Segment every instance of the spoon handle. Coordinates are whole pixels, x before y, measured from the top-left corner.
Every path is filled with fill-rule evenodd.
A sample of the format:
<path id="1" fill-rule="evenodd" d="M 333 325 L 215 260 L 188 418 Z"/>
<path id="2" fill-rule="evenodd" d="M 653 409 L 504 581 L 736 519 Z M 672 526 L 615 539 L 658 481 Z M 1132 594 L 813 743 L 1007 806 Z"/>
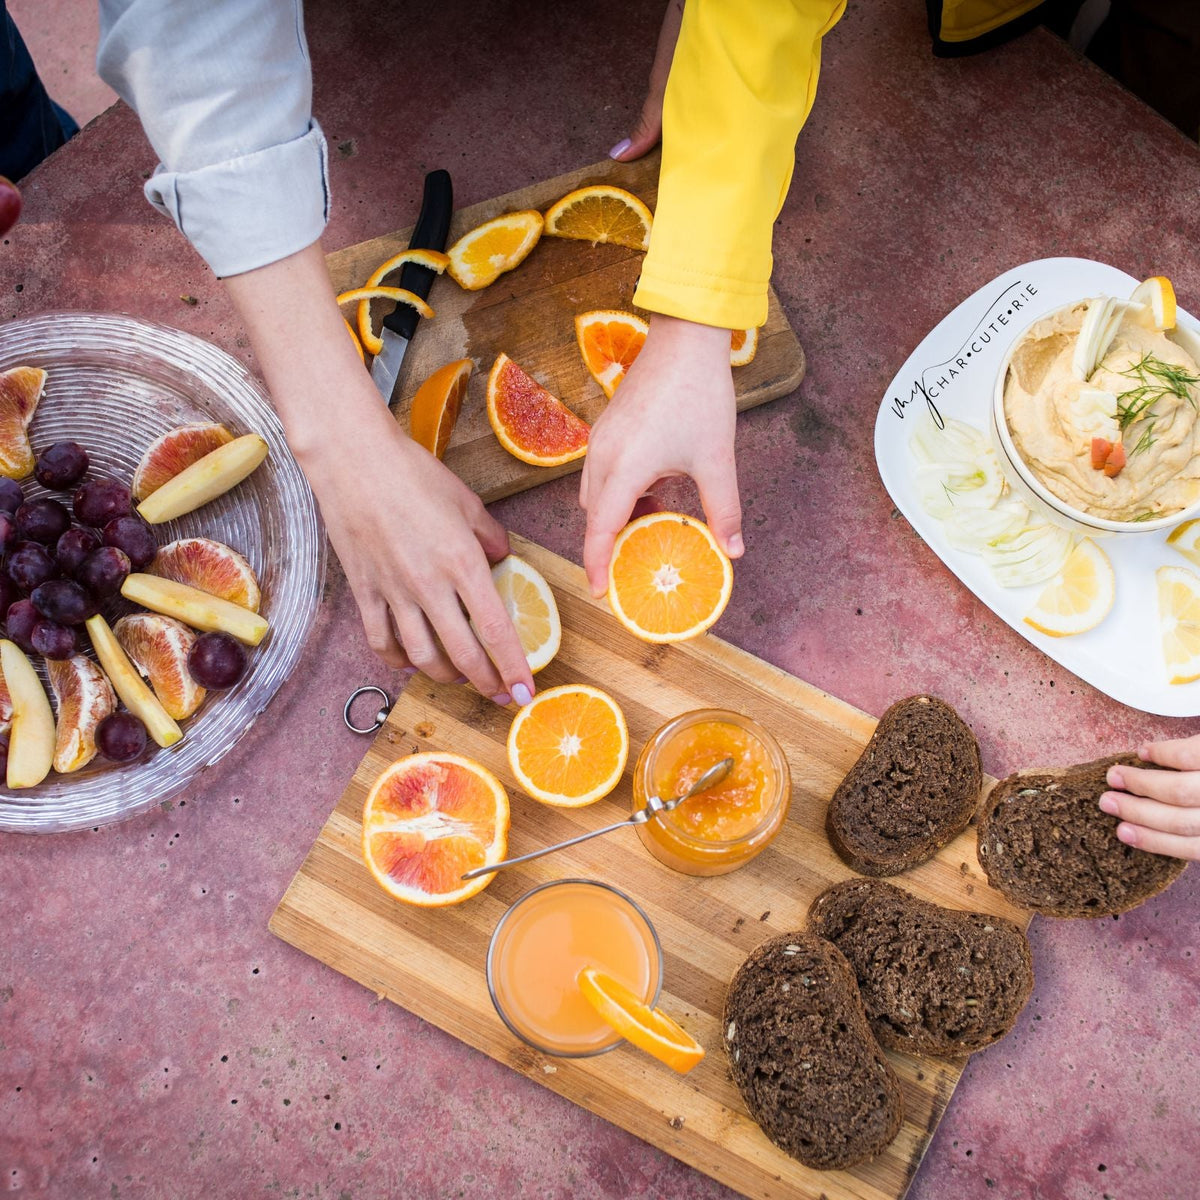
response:
<path id="1" fill-rule="evenodd" d="M 568 840 L 533 851 L 524 855 L 486 866 L 476 868 L 463 874 L 461 878 L 465 881 L 510 867 L 525 863 L 619 829 L 641 823 L 635 816 L 595 830 L 589 831 Z"/>

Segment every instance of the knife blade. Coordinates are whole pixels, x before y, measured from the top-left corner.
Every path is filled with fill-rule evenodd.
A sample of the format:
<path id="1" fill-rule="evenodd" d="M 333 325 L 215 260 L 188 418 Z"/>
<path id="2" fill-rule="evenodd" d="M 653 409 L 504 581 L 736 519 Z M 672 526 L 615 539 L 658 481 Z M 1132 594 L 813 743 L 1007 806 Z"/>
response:
<path id="1" fill-rule="evenodd" d="M 371 376 L 385 403 L 390 405 L 402 363 L 420 318 L 419 313 L 408 304 L 397 304 L 396 308 L 383 320 L 381 333 L 382 349 L 372 362 Z M 410 249 L 444 250 L 453 209 L 453 195 L 451 177 L 447 171 L 439 169 L 429 172 L 425 177 L 422 207 L 409 244 Z M 428 297 L 436 272 L 412 263 L 402 267 L 399 285 L 424 298 Z"/>

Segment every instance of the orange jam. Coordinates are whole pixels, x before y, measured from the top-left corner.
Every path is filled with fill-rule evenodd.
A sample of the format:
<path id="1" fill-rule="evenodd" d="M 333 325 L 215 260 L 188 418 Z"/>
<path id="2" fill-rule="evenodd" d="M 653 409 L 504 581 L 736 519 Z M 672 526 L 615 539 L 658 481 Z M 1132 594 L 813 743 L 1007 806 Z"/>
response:
<path id="1" fill-rule="evenodd" d="M 735 712 L 700 710 L 680 716 L 657 731 L 642 751 L 634 771 L 633 809 L 643 808 L 651 795 L 666 801 L 685 792 L 707 769 L 728 756 L 735 760 L 730 773 L 718 785 L 636 828 L 645 846 L 661 862 L 683 873 L 712 876 L 734 870 L 758 854 L 775 836 L 785 819 L 790 799 L 790 773 L 778 742 L 756 722 Z"/>

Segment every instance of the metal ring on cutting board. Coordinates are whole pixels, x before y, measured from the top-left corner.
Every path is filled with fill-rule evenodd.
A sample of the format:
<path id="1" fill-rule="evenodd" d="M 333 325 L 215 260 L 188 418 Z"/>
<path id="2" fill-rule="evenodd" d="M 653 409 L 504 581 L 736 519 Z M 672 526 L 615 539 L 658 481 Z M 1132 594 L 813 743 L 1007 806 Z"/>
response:
<path id="1" fill-rule="evenodd" d="M 380 728 L 386 721 L 393 703 L 392 698 L 384 689 L 374 685 L 366 685 L 356 689 L 352 692 L 345 705 L 343 715 L 346 726 L 352 731 L 359 734 L 371 734 Z M 373 723 L 370 727 L 358 727 L 351 720 L 351 709 L 358 696 L 372 692 L 382 698 L 383 705 L 375 715 Z"/>

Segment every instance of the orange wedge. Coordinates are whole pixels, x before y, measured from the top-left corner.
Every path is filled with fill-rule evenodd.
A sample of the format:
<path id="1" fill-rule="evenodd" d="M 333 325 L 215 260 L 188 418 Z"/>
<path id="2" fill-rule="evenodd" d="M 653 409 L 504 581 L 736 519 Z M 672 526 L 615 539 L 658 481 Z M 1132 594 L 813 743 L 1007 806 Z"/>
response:
<path id="1" fill-rule="evenodd" d="M 706 631 L 719 617 L 730 599 L 733 580 L 732 565 L 706 524 L 683 514 L 657 511 L 632 522 L 617 536 L 609 568 L 608 601 L 619 622 L 641 639 L 661 643 L 686 640 Z"/>
<path id="2" fill-rule="evenodd" d="M 628 732 L 624 716 L 615 701 L 601 690 L 585 685 L 566 685 L 545 690 L 519 711 L 511 726 L 507 744 L 509 764 L 522 788 L 533 798 L 556 807 L 580 807 L 594 802 L 609 794 L 619 782 L 628 756 Z"/>
<path id="3" fill-rule="evenodd" d="M 731 331 L 731 347 L 730 364 L 735 367 L 748 365 L 755 357 L 758 347 L 759 331 L 756 326 L 748 329 Z"/>
<path id="4" fill-rule="evenodd" d="M 382 340 L 371 328 L 369 301 L 373 299 L 387 299 L 412 305 L 426 319 L 434 317 L 434 311 L 425 300 L 406 288 L 376 286 L 351 289 L 338 295 L 337 303 L 361 302 L 358 309 L 358 334 L 362 347 L 374 356 L 382 350 Z"/>
<path id="5" fill-rule="evenodd" d="M 27 431 L 43 392 L 48 374 L 44 369 L 23 366 L 18 366 L 0 373 L 0 475 L 21 479 L 33 473 L 35 462 Z"/>
<path id="6" fill-rule="evenodd" d="M 480 892 L 495 877 L 489 874 L 465 883 L 460 877 L 469 870 L 501 861 L 505 855 L 510 815 L 507 794 L 497 778 L 481 764 L 455 754 L 432 752 L 411 755 L 391 764 L 374 782 L 364 804 L 362 842 L 365 864 L 378 884 L 395 899 L 427 908 L 457 904 Z"/>
<path id="7" fill-rule="evenodd" d="M 593 244 L 610 243 L 641 250 L 648 249 L 653 216 L 648 208 L 638 197 L 622 188 L 604 185 L 594 185 L 575 190 L 560 199 L 545 213 L 545 231 L 547 235 L 588 241 Z"/>
<path id="8" fill-rule="evenodd" d="M 473 365 L 472 359 L 460 359 L 442 366 L 426 379 L 415 394 L 411 403 L 409 420 L 410 437 L 441 460 L 445 452 L 460 411 Z"/>
<path id="9" fill-rule="evenodd" d="M 524 210 L 503 214 L 471 230 L 456 241 L 448 252 L 448 273 L 465 290 L 479 290 L 493 283 L 501 274 L 514 268 L 530 253 L 542 235 L 543 217 L 537 210 Z"/>
<path id="10" fill-rule="evenodd" d="M 629 1042 L 682 1074 L 691 1071 L 706 1055 L 703 1047 L 662 1010 L 650 1007 L 627 987 L 592 967 L 581 969 L 577 979 L 580 991 L 605 1022 Z"/>
<path id="11" fill-rule="evenodd" d="M 589 426 L 534 380 L 504 353 L 499 353 L 489 375 L 487 390 L 487 405 L 489 421 L 502 446 L 520 460 L 533 465 L 556 466 L 580 458 L 586 453 Z"/>
<path id="12" fill-rule="evenodd" d="M 47 673 L 57 706 L 56 739 L 53 768 L 61 774 L 71 773 L 83 767 L 97 755 L 95 732 L 100 723 L 117 709 L 117 699 L 109 680 L 99 666 L 83 655 L 77 655 L 65 660 L 46 660 Z"/>
<path id="13" fill-rule="evenodd" d="M 616 310 L 596 310 L 578 314 L 575 319 L 576 338 L 582 359 L 589 372 L 610 399 L 645 343 L 649 327 L 646 321 L 632 313 Z"/>

